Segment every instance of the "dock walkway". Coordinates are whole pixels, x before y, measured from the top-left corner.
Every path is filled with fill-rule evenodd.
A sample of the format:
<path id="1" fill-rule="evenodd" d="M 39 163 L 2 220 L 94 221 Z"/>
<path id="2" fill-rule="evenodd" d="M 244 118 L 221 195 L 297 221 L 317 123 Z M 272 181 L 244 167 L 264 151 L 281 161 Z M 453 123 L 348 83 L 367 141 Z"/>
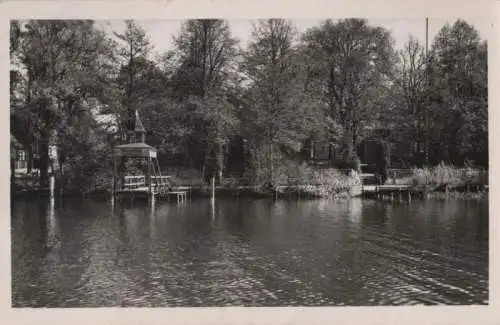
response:
<path id="1" fill-rule="evenodd" d="M 410 201 L 414 190 L 412 186 L 408 185 L 364 185 L 362 190 L 363 196 L 372 197 L 383 198 L 388 197 L 392 199 L 396 197 L 401 199 L 406 197 Z"/>

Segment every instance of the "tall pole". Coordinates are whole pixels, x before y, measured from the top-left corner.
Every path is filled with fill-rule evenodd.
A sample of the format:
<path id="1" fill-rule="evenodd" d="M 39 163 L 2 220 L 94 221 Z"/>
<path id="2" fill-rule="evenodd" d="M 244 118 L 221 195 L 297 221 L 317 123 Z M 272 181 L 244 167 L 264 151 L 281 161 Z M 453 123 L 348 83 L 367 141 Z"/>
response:
<path id="1" fill-rule="evenodd" d="M 426 96 L 425 111 L 425 129 L 426 127 L 425 134 L 425 165 L 428 166 L 429 146 L 429 139 L 428 135 L 429 131 L 428 122 L 428 104 L 429 106 L 428 96 Z M 428 19 L 426 16 L 426 30 L 425 51 L 426 66 L 425 64 L 426 70 L 426 81 L 427 88 L 429 85 L 429 71 L 428 66 L 429 62 L 428 57 Z"/>

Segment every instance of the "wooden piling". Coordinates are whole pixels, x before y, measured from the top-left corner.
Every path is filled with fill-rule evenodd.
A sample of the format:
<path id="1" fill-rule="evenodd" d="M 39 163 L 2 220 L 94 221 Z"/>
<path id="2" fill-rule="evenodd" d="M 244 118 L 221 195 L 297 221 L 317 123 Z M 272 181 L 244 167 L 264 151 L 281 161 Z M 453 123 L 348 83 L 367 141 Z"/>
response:
<path id="1" fill-rule="evenodd" d="M 152 185 L 152 159 L 150 155 L 147 159 L 148 163 L 147 170 L 146 180 L 148 188 L 149 195 L 154 199 L 154 195 Z"/>
<path id="2" fill-rule="evenodd" d="M 211 196 L 212 200 L 215 200 L 215 177 L 212 177 L 211 182 Z"/>
<path id="3" fill-rule="evenodd" d="M 112 176 L 111 193 L 111 194 L 113 201 L 116 195 L 116 187 L 117 177 L 116 172 L 117 174 L 116 167 L 116 159 L 117 158 L 113 157 L 113 169 Z"/>
<path id="4" fill-rule="evenodd" d="M 153 193 L 151 193 L 149 201 L 150 204 L 152 209 L 154 209 L 155 203 L 155 194 Z"/>
<path id="5" fill-rule="evenodd" d="M 55 182 L 55 178 L 53 172 L 52 175 L 51 175 L 49 180 L 50 184 L 49 188 L 50 190 L 50 198 L 54 198 Z"/>

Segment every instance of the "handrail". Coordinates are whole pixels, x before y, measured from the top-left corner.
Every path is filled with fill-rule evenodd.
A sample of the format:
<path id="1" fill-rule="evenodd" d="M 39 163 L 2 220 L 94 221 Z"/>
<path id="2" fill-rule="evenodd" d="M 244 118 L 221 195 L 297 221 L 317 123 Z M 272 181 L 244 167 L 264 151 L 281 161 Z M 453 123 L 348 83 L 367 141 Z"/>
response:
<path id="1" fill-rule="evenodd" d="M 123 185 L 127 186 L 142 185 L 146 184 L 144 183 L 146 182 L 136 182 L 132 183 L 126 183 Z"/>
<path id="2" fill-rule="evenodd" d="M 126 179 L 130 179 L 139 178 L 143 178 L 146 176 L 144 175 L 127 175 L 123 177 Z"/>

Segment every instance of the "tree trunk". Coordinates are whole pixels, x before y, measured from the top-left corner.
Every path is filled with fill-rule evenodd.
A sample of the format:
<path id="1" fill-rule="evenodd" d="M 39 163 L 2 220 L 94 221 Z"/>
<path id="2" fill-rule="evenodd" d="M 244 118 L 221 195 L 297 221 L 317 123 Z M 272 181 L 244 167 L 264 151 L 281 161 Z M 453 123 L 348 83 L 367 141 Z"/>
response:
<path id="1" fill-rule="evenodd" d="M 15 166 L 16 168 L 15 159 L 15 155 L 12 155 L 11 153 L 10 161 L 11 179 L 11 184 L 12 186 L 15 182 Z"/>
<path id="2" fill-rule="evenodd" d="M 219 180 L 219 183 L 222 183 L 222 177 L 224 165 L 224 150 L 222 146 L 218 144 L 217 149 L 217 155 L 216 159 L 217 169 L 217 176 Z"/>
<path id="3" fill-rule="evenodd" d="M 273 151 L 273 147 L 272 142 L 269 142 L 268 147 L 269 152 L 269 156 L 270 170 L 269 168 L 270 174 L 270 182 L 272 183 L 274 179 L 274 162 Z"/>
<path id="4" fill-rule="evenodd" d="M 40 147 L 40 159 L 39 163 L 40 175 L 40 187 L 47 187 L 48 185 L 48 178 L 49 156 L 49 152 L 48 139 L 47 138 L 43 139 L 42 139 Z"/>
<path id="5" fill-rule="evenodd" d="M 202 165 L 201 171 L 202 179 L 205 183 L 207 181 L 206 172 L 206 166 L 204 162 Z"/>
<path id="6" fill-rule="evenodd" d="M 27 172 L 29 175 L 32 171 L 33 167 L 33 161 L 34 157 L 33 152 L 33 145 L 31 142 L 27 147 Z"/>

